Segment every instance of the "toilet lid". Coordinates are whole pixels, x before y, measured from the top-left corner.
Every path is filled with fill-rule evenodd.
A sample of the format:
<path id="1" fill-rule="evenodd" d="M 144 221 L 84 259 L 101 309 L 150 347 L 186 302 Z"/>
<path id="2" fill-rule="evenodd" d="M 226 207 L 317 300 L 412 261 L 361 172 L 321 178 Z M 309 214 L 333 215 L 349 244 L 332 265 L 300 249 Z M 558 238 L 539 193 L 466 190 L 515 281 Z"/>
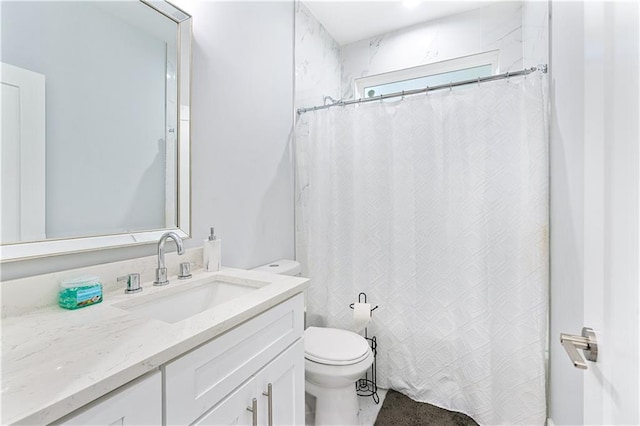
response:
<path id="1" fill-rule="evenodd" d="M 310 327 L 305 330 L 304 338 L 305 356 L 308 360 L 323 364 L 336 365 L 347 365 L 354 364 L 363 360 L 369 355 L 369 346 L 365 338 L 355 333 L 345 330 L 331 328 L 317 327 Z"/>

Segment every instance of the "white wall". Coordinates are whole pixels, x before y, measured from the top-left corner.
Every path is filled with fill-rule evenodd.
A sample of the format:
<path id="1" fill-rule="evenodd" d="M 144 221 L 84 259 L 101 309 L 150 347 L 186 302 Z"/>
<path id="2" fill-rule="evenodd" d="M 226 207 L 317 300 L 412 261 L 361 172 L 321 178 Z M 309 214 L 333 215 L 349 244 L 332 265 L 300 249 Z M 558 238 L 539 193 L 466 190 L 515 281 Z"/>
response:
<path id="1" fill-rule="evenodd" d="M 211 226 L 215 226 L 217 235 L 222 239 L 223 265 L 248 268 L 282 258 L 293 258 L 293 164 L 290 140 L 293 122 L 293 31 L 294 7 L 292 2 L 197 2 L 185 0 L 177 3 L 194 16 L 194 63 L 192 109 L 193 224 L 194 239 L 187 246 L 201 245 Z"/>
<path id="2" fill-rule="evenodd" d="M 293 2 L 198 2 L 183 0 L 176 4 L 193 15 L 194 33 L 192 107 L 192 239 L 185 242 L 187 247 L 201 246 L 208 233 L 209 226 L 215 226 L 217 234 L 223 239 L 223 265 L 247 268 L 281 258 L 293 257 L 293 172 L 289 138 L 292 129 L 293 111 Z M 1 264 L 1 271 L 3 280 L 155 254 L 155 245 L 108 250 Z"/>

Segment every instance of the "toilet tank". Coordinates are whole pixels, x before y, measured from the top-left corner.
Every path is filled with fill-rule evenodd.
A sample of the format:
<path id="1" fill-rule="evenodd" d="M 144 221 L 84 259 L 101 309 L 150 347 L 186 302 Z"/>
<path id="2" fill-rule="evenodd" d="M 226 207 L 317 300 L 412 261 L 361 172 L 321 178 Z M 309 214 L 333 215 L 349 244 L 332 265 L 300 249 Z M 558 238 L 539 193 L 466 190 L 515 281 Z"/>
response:
<path id="1" fill-rule="evenodd" d="M 252 270 L 262 272 L 266 272 L 283 275 L 295 276 L 299 276 L 301 272 L 300 263 L 296 261 L 287 259 L 281 259 L 252 269 Z"/>

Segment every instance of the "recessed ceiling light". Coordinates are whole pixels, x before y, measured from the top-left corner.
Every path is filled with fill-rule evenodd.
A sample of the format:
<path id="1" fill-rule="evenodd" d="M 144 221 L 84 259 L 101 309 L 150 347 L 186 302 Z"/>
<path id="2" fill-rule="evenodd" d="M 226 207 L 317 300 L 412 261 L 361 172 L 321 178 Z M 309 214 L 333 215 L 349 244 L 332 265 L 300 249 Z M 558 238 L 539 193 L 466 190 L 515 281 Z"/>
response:
<path id="1" fill-rule="evenodd" d="M 414 8 L 418 6 L 421 2 L 421 0 L 404 0 L 403 3 L 404 7 L 409 8 Z"/>

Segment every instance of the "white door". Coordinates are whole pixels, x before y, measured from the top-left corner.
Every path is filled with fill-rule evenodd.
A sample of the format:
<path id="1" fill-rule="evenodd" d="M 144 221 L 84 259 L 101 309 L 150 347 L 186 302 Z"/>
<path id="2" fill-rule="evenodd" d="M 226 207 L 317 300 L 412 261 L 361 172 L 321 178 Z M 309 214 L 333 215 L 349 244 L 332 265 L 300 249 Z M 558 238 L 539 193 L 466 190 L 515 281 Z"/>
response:
<path id="1" fill-rule="evenodd" d="M 1 166 L 1 213 L 0 243 L 45 240 L 45 76 L 25 69 L 2 63 L 0 92 L 1 98 L 1 146 L 0 150 Z"/>
<path id="2" fill-rule="evenodd" d="M 549 416 L 555 424 L 640 424 L 640 313 L 639 270 L 640 212 L 639 208 L 640 118 L 639 100 L 640 96 L 640 12 L 638 2 L 567 2 L 553 1 L 551 5 L 551 133 L 550 145 L 551 195 L 551 283 Z M 587 362 L 588 370 L 575 369 L 559 341 L 560 333 L 580 334 L 582 326 L 594 328 L 598 342 L 598 362 Z"/>

